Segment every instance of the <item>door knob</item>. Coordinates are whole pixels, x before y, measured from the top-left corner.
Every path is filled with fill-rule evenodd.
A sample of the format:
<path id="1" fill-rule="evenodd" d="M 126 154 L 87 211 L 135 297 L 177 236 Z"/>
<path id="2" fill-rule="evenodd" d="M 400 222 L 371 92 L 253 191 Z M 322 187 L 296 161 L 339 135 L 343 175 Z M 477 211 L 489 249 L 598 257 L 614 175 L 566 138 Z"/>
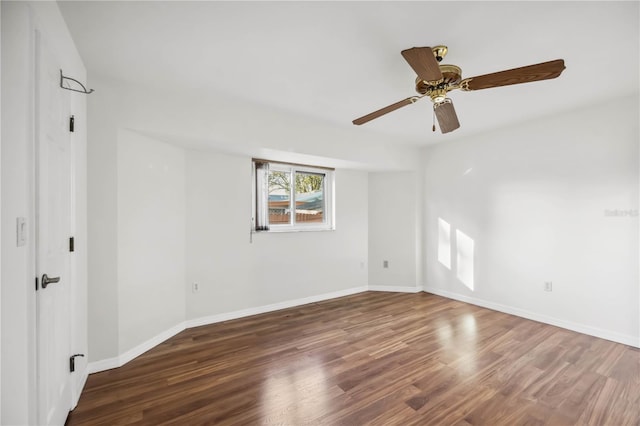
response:
<path id="1" fill-rule="evenodd" d="M 41 285 L 44 290 L 49 284 L 56 283 L 60 281 L 60 277 L 48 277 L 47 274 L 43 274 L 42 278 L 41 279 Z"/>

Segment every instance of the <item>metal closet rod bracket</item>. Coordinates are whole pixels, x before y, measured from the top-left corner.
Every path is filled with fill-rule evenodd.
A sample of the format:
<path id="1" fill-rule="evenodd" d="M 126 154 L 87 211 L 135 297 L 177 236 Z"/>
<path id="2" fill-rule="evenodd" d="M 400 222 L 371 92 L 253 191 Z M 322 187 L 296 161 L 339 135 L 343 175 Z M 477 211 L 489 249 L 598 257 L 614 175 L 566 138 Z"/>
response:
<path id="1" fill-rule="evenodd" d="M 64 76 L 62 70 L 60 70 L 60 87 L 66 90 L 74 91 L 77 92 L 85 94 L 90 94 L 95 91 L 92 89 L 87 90 L 85 86 L 82 83 L 75 79 L 70 77 Z M 70 87 L 65 87 L 63 83 L 64 83 L 65 80 L 69 80 L 74 82 L 79 85 L 82 89 L 82 90 L 75 89 Z"/>

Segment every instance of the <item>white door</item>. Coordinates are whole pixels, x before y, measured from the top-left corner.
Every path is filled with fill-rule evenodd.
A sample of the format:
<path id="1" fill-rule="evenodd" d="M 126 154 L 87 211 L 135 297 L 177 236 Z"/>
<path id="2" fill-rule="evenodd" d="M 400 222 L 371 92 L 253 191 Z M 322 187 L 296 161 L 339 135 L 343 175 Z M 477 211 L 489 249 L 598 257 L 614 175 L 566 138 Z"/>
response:
<path id="1" fill-rule="evenodd" d="M 60 66 L 54 53 L 40 34 L 36 31 L 36 92 L 35 96 L 36 176 L 36 270 L 38 281 L 38 288 L 36 292 L 37 316 L 37 376 L 38 398 L 38 425 L 63 425 L 71 405 L 71 377 L 69 368 L 70 346 L 70 257 L 69 253 L 71 189 L 70 135 L 69 131 L 70 101 L 69 92 L 60 88 Z M 45 274 L 52 282 L 43 279 Z"/>

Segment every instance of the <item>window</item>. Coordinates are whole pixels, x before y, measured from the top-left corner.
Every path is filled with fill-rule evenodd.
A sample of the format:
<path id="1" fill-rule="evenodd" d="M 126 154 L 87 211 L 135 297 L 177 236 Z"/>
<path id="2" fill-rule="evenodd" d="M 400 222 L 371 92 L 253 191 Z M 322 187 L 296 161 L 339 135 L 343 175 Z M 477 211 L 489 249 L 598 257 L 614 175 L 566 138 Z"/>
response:
<path id="1" fill-rule="evenodd" d="M 254 204 L 253 229 L 257 231 L 284 231 L 329 230 L 333 229 L 333 169 L 285 163 L 280 163 L 253 159 L 254 181 Z"/>

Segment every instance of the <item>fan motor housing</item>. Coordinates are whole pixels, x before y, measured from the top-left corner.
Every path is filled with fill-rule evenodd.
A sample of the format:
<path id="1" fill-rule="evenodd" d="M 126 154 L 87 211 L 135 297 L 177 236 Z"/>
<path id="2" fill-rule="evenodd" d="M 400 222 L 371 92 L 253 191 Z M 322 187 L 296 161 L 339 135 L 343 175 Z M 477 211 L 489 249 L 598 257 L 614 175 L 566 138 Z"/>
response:
<path id="1" fill-rule="evenodd" d="M 419 78 L 416 79 L 416 91 L 422 95 L 429 95 L 435 102 L 435 99 L 441 99 L 441 97 L 446 96 L 446 92 L 458 88 L 462 78 L 462 72 L 459 66 L 446 64 L 439 66 L 443 76 L 442 80 L 436 81 L 426 81 Z"/>

